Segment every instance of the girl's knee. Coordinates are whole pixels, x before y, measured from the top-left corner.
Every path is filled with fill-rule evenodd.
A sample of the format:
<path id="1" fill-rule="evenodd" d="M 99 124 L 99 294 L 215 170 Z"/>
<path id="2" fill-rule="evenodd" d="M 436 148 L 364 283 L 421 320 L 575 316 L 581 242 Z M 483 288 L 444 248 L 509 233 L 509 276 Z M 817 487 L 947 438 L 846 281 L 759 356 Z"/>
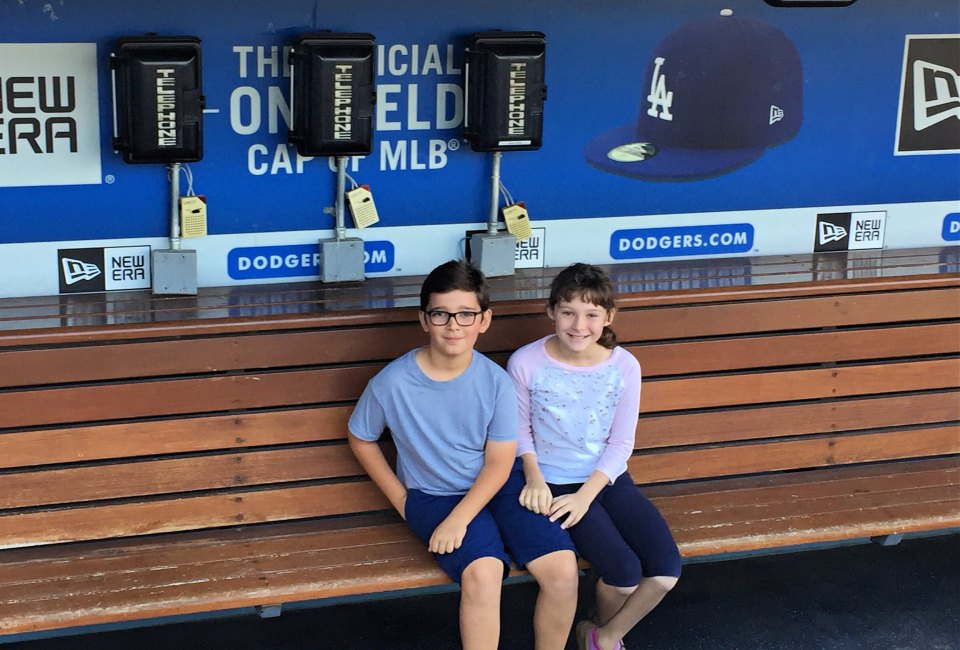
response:
<path id="1" fill-rule="evenodd" d="M 631 586 L 617 586 L 609 585 L 601 579 L 597 584 L 598 591 L 605 591 L 623 598 L 629 597 L 638 588 L 639 584 L 635 584 Z"/>
<path id="2" fill-rule="evenodd" d="M 665 594 L 672 590 L 676 585 L 680 577 L 668 576 L 654 576 L 647 579 Z"/>
<path id="3" fill-rule="evenodd" d="M 623 553 L 613 558 L 604 558 L 604 564 L 598 567 L 602 581 L 606 586 L 628 589 L 635 589 L 643 579 L 643 569 L 640 561 L 635 555 Z M 610 560 L 615 558 L 615 562 Z"/>

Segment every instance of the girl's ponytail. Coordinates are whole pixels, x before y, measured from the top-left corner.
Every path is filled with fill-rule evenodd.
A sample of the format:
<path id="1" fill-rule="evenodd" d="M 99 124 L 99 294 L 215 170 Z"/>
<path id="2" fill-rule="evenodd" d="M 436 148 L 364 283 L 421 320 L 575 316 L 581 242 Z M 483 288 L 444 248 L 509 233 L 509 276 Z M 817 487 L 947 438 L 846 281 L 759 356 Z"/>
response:
<path id="1" fill-rule="evenodd" d="M 611 350 L 618 345 L 618 339 L 614 330 L 609 326 L 604 326 L 602 333 L 598 341 L 599 344 L 604 347 Z"/>

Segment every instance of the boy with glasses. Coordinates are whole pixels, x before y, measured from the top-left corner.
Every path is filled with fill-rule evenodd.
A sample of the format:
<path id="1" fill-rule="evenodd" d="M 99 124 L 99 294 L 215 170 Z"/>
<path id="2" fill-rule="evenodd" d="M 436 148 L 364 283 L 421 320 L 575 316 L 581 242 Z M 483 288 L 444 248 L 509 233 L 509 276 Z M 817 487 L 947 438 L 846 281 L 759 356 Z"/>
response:
<path id="1" fill-rule="evenodd" d="M 421 285 L 420 322 L 430 341 L 427 346 L 410 351 L 387 366 L 370 381 L 349 420 L 349 445 L 365 470 L 432 553 L 444 571 L 461 586 L 460 631 L 464 649 L 496 648 L 499 641 L 501 584 L 509 569 L 510 559 L 527 568 L 541 586 L 534 617 L 537 650 L 564 648 L 576 608 L 578 575 L 573 546 L 560 524 L 526 509 L 518 502 L 525 480 L 516 454 L 518 415 L 514 385 L 505 371 L 473 348 L 479 336 L 489 328 L 492 317 L 486 283 L 481 273 L 464 261 L 452 261 L 435 268 Z M 390 467 L 376 442 L 388 427 L 397 448 L 397 472 Z"/>

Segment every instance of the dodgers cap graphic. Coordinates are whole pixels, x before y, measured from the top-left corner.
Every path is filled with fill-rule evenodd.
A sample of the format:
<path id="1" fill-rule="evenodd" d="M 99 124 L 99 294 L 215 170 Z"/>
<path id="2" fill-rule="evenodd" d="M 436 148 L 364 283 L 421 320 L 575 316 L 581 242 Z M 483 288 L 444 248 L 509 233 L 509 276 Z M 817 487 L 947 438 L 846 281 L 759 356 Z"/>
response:
<path id="1" fill-rule="evenodd" d="M 768 148 L 784 143 L 798 134 L 802 121 L 803 69 L 795 46 L 779 29 L 759 20 L 733 16 L 727 8 L 719 16 L 693 21 L 672 32 L 653 50 L 645 72 L 637 120 L 599 135 L 586 144 L 585 155 L 588 164 L 610 173 L 647 180 L 684 181 L 720 176 L 759 159 Z"/>

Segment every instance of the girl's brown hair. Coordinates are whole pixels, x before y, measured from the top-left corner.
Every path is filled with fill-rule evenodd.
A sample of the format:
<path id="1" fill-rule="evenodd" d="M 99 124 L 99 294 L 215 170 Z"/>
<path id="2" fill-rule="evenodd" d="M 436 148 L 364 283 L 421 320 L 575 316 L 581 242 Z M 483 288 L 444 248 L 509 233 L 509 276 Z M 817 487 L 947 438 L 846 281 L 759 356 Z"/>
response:
<path id="1" fill-rule="evenodd" d="M 611 283 L 605 272 L 597 266 L 581 263 L 575 263 L 560 272 L 551 283 L 548 305 L 551 310 L 555 309 L 561 301 L 570 301 L 575 298 L 598 306 L 610 312 L 616 308 L 615 301 L 615 294 Z M 609 349 L 616 347 L 618 343 L 616 334 L 611 327 L 605 326 L 598 343 Z"/>

